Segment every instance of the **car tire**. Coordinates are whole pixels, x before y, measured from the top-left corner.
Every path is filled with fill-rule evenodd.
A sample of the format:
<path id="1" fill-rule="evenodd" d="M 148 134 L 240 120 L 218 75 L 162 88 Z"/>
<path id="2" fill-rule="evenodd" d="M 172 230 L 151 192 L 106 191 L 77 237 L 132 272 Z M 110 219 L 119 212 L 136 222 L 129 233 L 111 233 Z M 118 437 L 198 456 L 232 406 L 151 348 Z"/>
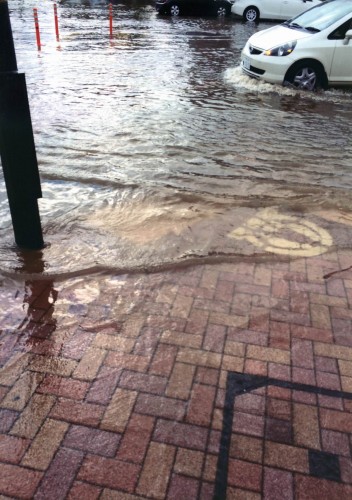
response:
<path id="1" fill-rule="evenodd" d="M 259 11 L 256 7 L 252 6 L 250 6 L 246 8 L 243 14 L 243 17 L 244 21 L 254 22 L 258 22 L 259 20 Z"/>
<path id="2" fill-rule="evenodd" d="M 171 16 L 175 16 L 175 17 L 180 15 L 180 8 L 178 4 L 172 4 L 170 7 L 170 14 Z"/>
<path id="3" fill-rule="evenodd" d="M 285 78 L 285 82 L 287 82 L 292 86 L 300 90 L 314 91 L 327 88 L 327 83 L 325 73 L 323 69 L 319 63 L 313 60 L 305 60 L 307 61 L 302 61 L 293 65 L 288 71 Z"/>
<path id="4" fill-rule="evenodd" d="M 224 17 L 228 15 L 228 13 L 226 7 L 222 6 L 219 6 L 216 11 L 216 15 L 219 17 Z"/>

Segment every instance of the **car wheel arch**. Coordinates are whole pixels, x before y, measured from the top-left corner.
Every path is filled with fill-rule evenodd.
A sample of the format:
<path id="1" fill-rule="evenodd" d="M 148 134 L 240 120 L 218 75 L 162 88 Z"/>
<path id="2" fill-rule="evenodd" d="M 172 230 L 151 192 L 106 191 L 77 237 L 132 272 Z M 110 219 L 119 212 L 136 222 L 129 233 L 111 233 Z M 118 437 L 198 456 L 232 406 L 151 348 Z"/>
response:
<path id="1" fill-rule="evenodd" d="M 322 62 L 317 59 L 311 58 L 304 58 L 294 62 L 287 70 L 284 79 L 284 83 L 289 81 L 290 75 L 296 70 L 305 64 L 315 66 L 319 70 L 321 79 L 321 85 L 324 90 L 328 89 L 328 79 L 326 71 L 324 66 Z"/>

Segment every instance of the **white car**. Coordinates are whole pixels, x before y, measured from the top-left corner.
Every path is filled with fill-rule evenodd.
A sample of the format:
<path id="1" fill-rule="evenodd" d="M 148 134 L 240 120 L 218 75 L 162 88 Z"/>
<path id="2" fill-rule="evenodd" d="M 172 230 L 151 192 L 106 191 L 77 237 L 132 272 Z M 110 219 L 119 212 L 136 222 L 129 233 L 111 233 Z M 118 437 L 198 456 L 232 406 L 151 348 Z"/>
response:
<path id="1" fill-rule="evenodd" d="M 241 67 L 244 73 L 252 77 L 276 84 L 291 85 L 300 89 L 313 90 L 330 86 L 341 86 L 352 85 L 352 0 L 326 0 L 325 2 L 284 23 L 256 33 L 250 37 L 241 53 Z"/>
<path id="2" fill-rule="evenodd" d="M 324 0 L 235 0 L 230 11 L 234 14 L 241 17 L 246 21 L 253 21 L 257 22 L 261 19 L 286 20 L 296 16 L 316 5 L 320 4 Z"/>

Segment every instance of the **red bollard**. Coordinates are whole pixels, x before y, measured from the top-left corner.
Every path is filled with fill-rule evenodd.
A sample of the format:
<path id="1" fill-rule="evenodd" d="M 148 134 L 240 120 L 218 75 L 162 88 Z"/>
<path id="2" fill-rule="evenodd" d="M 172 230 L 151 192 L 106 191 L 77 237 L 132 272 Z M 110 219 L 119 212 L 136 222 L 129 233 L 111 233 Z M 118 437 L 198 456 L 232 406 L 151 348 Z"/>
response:
<path id="1" fill-rule="evenodd" d="M 59 43 L 59 30 L 58 21 L 57 10 L 57 6 L 58 5 L 54 4 L 54 15 L 55 25 L 56 39 Z"/>
<path id="2" fill-rule="evenodd" d="M 41 50 L 41 44 L 40 37 L 39 26 L 38 17 L 37 8 L 33 8 L 34 18 L 35 27 L 36 35 L 37 46 L 38 50 Z"/>
<path id="3" fill-rule="evenodd" d="M 110 37 L 112 37 L 113 33 L 113 10 L 111 2 L 109 5 L 109 21 L 110 33 Z"/>

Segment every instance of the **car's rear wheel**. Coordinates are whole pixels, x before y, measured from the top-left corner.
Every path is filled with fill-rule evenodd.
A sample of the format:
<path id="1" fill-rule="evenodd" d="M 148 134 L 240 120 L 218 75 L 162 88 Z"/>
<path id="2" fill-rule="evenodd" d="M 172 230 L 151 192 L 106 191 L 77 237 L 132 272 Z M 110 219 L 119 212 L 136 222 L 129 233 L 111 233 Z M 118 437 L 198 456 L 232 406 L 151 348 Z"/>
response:
<path id="1" fill-rule="evenodd" d="M 320 65 L 314 61 L 310 61 L 306 60 L 308 61 L 303 61 L 292 66 L 287 73 L 285 80 L 298 89 L 303 90 L 313 91 L 322 88 L 326 88 L 326 83 L 324 77 L 324 73 Z"/>
<path id="2" fill-rule="evenodd" d="M 224 17 L 228 14 L 227 13 L 226 7 L 222 6 L 219 6 L 217 9 L 216 13 L 218 17 Z"/>
<path id="3" fill-rule="evenodd" d="M 259 11 L 256 7 L 252 6 L 250 6 L 246 8 L 243 14 L 243 19 L 246 21 L 255 22 L 259 21 Z"/>
<path id="4" fill-rule="evenodd" d="M 179 16 L 180 14 L 180 7 L 176 4 L 172 4 L 170 7 L 170 12 L 171 16 Z"/>

